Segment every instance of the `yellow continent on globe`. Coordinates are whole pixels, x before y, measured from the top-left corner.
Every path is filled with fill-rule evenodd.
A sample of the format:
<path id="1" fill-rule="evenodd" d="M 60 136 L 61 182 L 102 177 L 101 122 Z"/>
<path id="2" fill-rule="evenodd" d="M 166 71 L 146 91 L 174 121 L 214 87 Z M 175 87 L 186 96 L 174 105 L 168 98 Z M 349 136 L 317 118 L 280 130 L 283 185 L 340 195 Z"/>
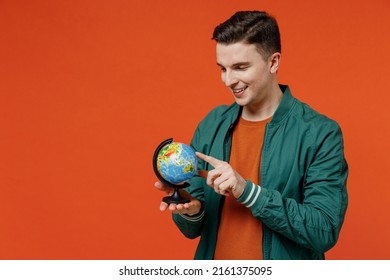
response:
<path id="1" fill-rule="evenodd" d="M 193 163 L 188 163 L 184 168 L 184 170 L 183 168 L 184 173 L 192 172 L 194 171 L 194 167 Z"/>

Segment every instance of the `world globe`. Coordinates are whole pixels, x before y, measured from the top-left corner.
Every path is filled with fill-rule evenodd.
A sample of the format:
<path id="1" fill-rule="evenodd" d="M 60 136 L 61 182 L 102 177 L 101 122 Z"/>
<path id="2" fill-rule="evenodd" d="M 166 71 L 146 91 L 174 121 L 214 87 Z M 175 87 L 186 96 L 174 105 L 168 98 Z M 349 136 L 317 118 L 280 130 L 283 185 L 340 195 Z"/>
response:
<path id="1" fill-rule="evenodd" d="M 185 144 L 177 142 L 173 142 L 162 147 L 158 153 L 156 165 L 158 171 L 165 180 L 173 184 L 178 185 L 186 182 L 194 176 L 197 172 L 197 158 L 193 149 L 189 146 Z"/>

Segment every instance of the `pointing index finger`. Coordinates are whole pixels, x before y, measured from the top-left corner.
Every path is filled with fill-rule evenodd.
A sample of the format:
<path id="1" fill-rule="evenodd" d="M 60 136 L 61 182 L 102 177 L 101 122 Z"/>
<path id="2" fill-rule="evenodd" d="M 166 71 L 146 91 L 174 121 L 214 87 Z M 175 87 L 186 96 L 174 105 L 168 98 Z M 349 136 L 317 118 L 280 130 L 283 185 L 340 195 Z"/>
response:
<path id="1" fill-rule="evenodd" d="M 210 164 L 215 168 L 219 167 L 219 166 L 224 162 L 220 160 L 210 156 L 204 154 L 199 152 L 196 152 L 196 156 L 202 160 Z"/>

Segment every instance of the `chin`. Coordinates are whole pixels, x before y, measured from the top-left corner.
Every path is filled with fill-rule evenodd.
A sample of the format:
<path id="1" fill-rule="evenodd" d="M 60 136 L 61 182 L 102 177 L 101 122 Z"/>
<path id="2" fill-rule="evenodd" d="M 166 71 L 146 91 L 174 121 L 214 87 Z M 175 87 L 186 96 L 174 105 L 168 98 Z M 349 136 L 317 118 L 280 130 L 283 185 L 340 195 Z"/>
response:
<path id="1" fill-rule="evenodd" d="M 235 98 L 235 102 L 240 106 L 244 106 L 247 105 L 247 101 L 242 98 Z"/>

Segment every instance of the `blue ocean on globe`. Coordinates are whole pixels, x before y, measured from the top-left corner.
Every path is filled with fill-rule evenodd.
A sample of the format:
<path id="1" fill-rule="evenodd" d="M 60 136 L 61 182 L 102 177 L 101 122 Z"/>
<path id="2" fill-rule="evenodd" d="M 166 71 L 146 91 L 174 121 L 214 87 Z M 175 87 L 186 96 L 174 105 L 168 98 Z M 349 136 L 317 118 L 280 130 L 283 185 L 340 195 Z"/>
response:
<path id="1" fill-rule="evenodd" d="M 164 179 L 173 184 L 180 184 L 186 182 L 190 179 L 197 174 L 197 158 L 193 149 L 189 146 L 185 144 L 177 142 L 173 142 L 163 147 L 160 151 L 157 158 L 157 168 L 160 173 Z"/>

